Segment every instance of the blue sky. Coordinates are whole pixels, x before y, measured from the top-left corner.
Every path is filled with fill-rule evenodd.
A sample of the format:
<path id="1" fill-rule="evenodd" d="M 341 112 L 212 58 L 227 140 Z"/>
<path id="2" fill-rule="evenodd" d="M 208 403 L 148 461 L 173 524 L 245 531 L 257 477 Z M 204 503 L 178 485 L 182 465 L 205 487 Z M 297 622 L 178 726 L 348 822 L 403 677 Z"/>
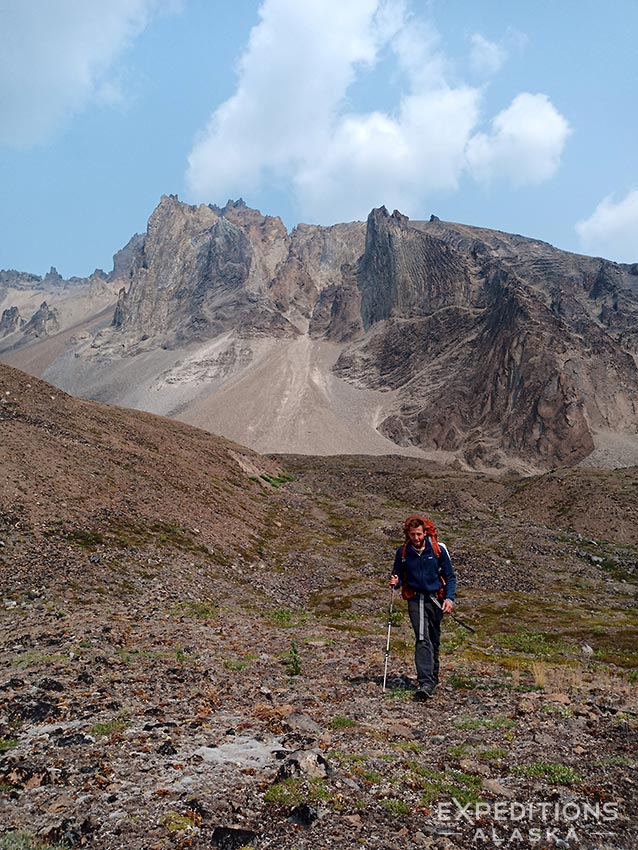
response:
<path id="1" fill-rule="evenodd" d="M 112 255 L 145 225 L 162 194 L 174 193 L 188 203 L 220 203 L 240 196 L 266 214 L 280 215 L 289 228 L 300 222 L 327 224 L 365 218 L 372 207 L 383 204 L 415 218 L 439 217 L 543 239 L 561 248 L 627 262 L 638 262 L 638 167 L 635 153 L 638 117 L 634 62 L 638 17 L 638 0 L 537 0 L 533 3 L 485 0 L 236 0 L 0 0 L 0 266 L 43 275 L 53 264 L 64 277 L 112 268 Z"/>

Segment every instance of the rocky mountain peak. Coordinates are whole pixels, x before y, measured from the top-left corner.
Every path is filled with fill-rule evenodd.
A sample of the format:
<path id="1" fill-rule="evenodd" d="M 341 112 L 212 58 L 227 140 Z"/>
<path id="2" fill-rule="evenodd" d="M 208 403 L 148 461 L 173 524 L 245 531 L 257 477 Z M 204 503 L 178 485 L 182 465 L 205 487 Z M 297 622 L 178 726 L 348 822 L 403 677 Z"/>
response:
<path id="1" fill-rule="evenodd" d="M 21 316 L 17 306 L 13 306 L 4 310 L 0 319 L 0 337 L 4 337 L 18 330 L 20 330 L 25 323 L 25 321 Z"/>
<path id="2" fill-rule="evenodd" d="M 126 245 L 113 256 L 113 268 L 108 277 L 110 281 L 121 281 L 128 285 L 135 271 L 141 263 L 145 239 L 145 235 L 141 234 L 134 234 Z"/>
<path id="3" fill-rule="evenodd" d="M 447 305 L 470 302 L 472 284 L 466 263 L 454 248 L 416 227 L 411 226 L 408 218 L 396 210 L 390 216 L 384 206 L 371 212 L 367 224 L 365 250 L 360 262 L 358 283 L 361 293 L 361 310 L 364 327 L 368 329 L 377 322 L 394 317 L 408 318 L 427 315 Z"/>
<path id="4" fill-rule="evenodd" d="M 58 272 L 56 268 L 52 266 L 47 274 L 43 277 L 43 283 L 48 285 L 61 283 L 63 279 L 62 277 Z"/>
<path id="5" fill-rule="evenodd" d="M 222 208 L 215 205 L 188 206 L 173 195 L 163 197 L 149 220 L 146 236 L 127 247 L 119 259 L 120 278 L 128 271 L 131 286 L 120 294 L 113 325 L 131 338 L 152 338 L 168 347 L 196 340 L 210 339 L 233 327 L 243 336 L 270 334 L 293 337 L 298 333 L 296 322 L 303 318 L 307 325 L 316 309 L 320 315 L 333 308 L 326 295 L 319 304 L 320 293 L 327 288 L 339 293 L 334 320 L 324 322 L 328 336 L 340 337 L 354 330 L 343 331 L 341 316 L 347 314 L 346 324 L 358 323 L 345 303 L 358 298 L 351 272 L 347 272 L 349 299 L 341 290 L 340 260 L 350 267 L 357 261 L 357 243 L 348 238 L 348 225 L 331 228 L 309 227 L 289 235 L 280 217 L 265 216 L 242 201 L 230 201 Z"/>
<path id="6" fill-rule="evenodd" d="M 638 267 L 563 252 L 546 243 L 518 235 L 438 219 L 418 221 L 382 206 L 370 211 L 367 221 L 323 226 L 300 224 L 289 233 L 280 219 L 248 207 L 242 199 L 219 206 L 186 204 L 167 194 L 149 218 L 146 234 L 135 236 L 115 257 L 107 288 L 120 288 L 113 320 L 79 350 L 69 373 L 68 358 L 54 367 L 55 379 L 101 397 L 179 414 L 267 451 L 288 449 L 289 434 L 303 450 L 315 452 L 318 439 L 328 450 L 343 451 L 352 445 L 351 409 L 360 412 L 371 451 L 400 449 L 484 469 L 528 470 L 587 462 L 638 463 Z M 42 335 L 54 328 L 55 314 L 43 304 L 30 327 Z M 141 378 L 131 364 L 133 356 L 144 351 L 147 373 Z M 307 446 L 295 431 L 303 411 L 309 423 Z M 130 385 L 133 371 L 142 388 L 122 396 L 117 387 Z M 324 413 L 328 423 L 318 436 L 313 429 Z M 5 329 L 16 319 L 13 313 L 4 319 Z"/>
<path id="7" fill-rule="evenodd" d="M 56 332 L 59 326 L 57 312 L 54 308 L 50 308 L 45 300 L 44 301 L 25 326 L 23 331 L 25 336 L 40 337 L 44 337 Z"/>
<path id="8" fill-rule="evenodd" d="M 229 199 L 221 211 L 221 215 L 228 215 L 232 213 L 232 211 L 249 210 L 256 213 L 260 214 L 258 210 L 254 210 L 250 209 L 242 197 L 236 199 L 238 200 Z"/>

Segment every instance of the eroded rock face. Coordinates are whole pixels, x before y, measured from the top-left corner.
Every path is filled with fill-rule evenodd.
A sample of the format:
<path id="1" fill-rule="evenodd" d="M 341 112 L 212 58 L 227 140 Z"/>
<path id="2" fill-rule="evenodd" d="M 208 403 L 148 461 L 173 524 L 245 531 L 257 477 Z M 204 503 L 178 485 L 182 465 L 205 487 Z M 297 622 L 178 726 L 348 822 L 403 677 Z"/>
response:
<path id="1" fill-rule="evenodd" d="M 184 391 L 173 408 L 162 396 L 163 412 L 183 409 L 204 385 L 211 399 L 241 373 L 245 396 L 255 397 L 249 377 L 262 387 L 265 375 L 281 396 L 262 401 L 291 419 L 285 401 L 308 394 L 307 408 L 344 406 L 353 393 L 333 376 L 364 390 L 392 391 L 367 402 L 368 426 L 402 447 L 444 452 L 479 469 L 517 465 L 528 469 L 577 464 L 592 453 L 597 434 L 621 435 L 638 445 L 638 267 L 563 252 L 535 239 L 443 221 L 412 221 L 398 211 L 372 210 L 367 221 L 323 226 L 301 224 L 288 233 L 280 219 L 250 208 L 241 200 L 220 206 L 190 206 L 169 195 L 163 198 L 149 220 L 146 234 L 136 235 L 116 257 L 109 277 L 94 275 L 93 288 L 121 286 L 111 328 L 102 327 L 78 355 L 77 371 L 84 367 L 97 384 L 115 362 L 141 352 L 163 352 L 145 387 Z M 273 359 L 278 381 L 265 365 L 268 352 L 288 346 L 298 352 L 297 342 L 312 342 L 313 357 Z M 22 332 L 41 336 L 55 329 L 55 314 L 44 304 Z M 0 285 L 26 286 L 18 272 L 2 273 Z M 110 377 L 94 391 L 102 400 L 113 400 L 111 386 Z M 258 401 L 243 417 L 260 420 Z M 189 351 L 171 362 L 167 350 Z M 58 285 L 54 268 L 46 279 Z M 18 319 L 6 315 L 4 328 Z M 196 423 L 208 427 L 203 412 Z"/>
<path id="2" fill-rule="evenodd" d="M 4 310 L 0 319 L 0 337 L 6 336 L 20 329 L 24 324 L 24 320 L 21 316 L 18 307 L 14 306 Z"/>
<path id="3" fill-rule="evenodd" d="M 24 327 L 23 332 L 25 336 L 42 337 L 47 336 L 57 331 L 59 326 L 58 321 L 58 315 L 55 309 L 49 307 L 45 300 Z"/>
<path id="4" fill-rule="evenodd" d="M 315 338 L 323 338 L 336 342 L 349 342 L 362 336 L 363 332 L 360 310 L 360 292 L 352 279 L 353 275 L 344 271 L 344 284 L 331 286 L 321 292 L 312 314 L 309 329 L 310 335 Z"/>
<path id="5" fill-rule="evenodd" d="M 245 248 L 246 238 L 239 230 L 205 206 L 195 208 L 180 204 L 174 196 L 163 199 L 151 217 L 139 264 L 133 275 L 130 290 L 120 292 L 115 321 L 121 330 L 135 330 L 154 337 L 162 344 L 171 345 L 183 340 L 214 336 L 224 329 L 223 303 L 232 301 L 232 294 L 246 282 L 250 265 Z"/>
<path id="6" fill-rule="evenodd" d="M 362 223 L 326 228 L 300 225 L 290 236 L 279 217 L 263 216 L 240 201 L 230 202 L 223 208 L 202 205 L 197 208 L 183 204 L 174 196 L 164 197 L 149 220 L 147 235 L 122 257 L 121 265 L 129 269 L 130 289 L 122 288 L 112 325 L 133 337 L 151 339 L 166 347 L 212 338 L 232 328 L 240 336 L 295 337 L 299 332 L 299 324 L 306 326 L 314 318 L 315 332 L 337 340 L 353 338 L 360 329 L 356 280 L 352 270 L 362 249 L 364 232 Z"/>
<path id="7" fill-rule="evenodd" d="M 353 321 L 362 330 L 358 306 L 359 294 L 355 274 L 356 266 L 363 251 L 365 239 L 365 225 L 360 222 L 323 227 L 302 224 L 295 228 L 289 236 L 287 256 L 277 269 L 269 287 L 270 295 L 281 309 L 311 322 L 310 332 L 313 337 L 324 336 L 333 339 L 345 338 L 353 329 L 348 330 L 343 326 Z M 349 307 L 353 301 L 357 302 L 353 312 Z"/>
<path id="8" fill-rule="evenodd" d="M 113 282 L 121 282 L 124 286 L 128 285 L 135 272 L 141 265 L 144 247 L 145 235 L 141 234 L 135 234 L 129 241 L 126 246 L 116 253 L 113 257 L 113 268 L 109 276 L 109 280 Z"/>
<path id="9" fill-rule="evenodd" d="M 526 457 L 544 465 L 573 465 L 589 455 L 594 447 L 592 434 L 595 429 L 623 430 L 636 427 L 638 389 L 635 328 L 638 315 L 638 285 L 630 267 L 559 251 L 542 242 L 438 221 L 410 223 L 404 216 L 375 209 L 369 218 L 365 252 L 359 267 L 363 322 L 368 331 L 364 339 L 341 354 L 335 370 L 343 377 L 379 389 L 399 389 L 402 401 L 398 410 L 381 422 L 380 431 L 399 444 L 458 452 L 473 466 L 505 466 L 508 456 Z"/>
<path id="10" fill-rule="evenodd" d="M 376 322 L 393 317 L 408 318 L 427 315 L 437 309 L 455 304 L 471 305 L 472 301 L 472 285 L 467 262 L 457 249 L 410 225 L 408 218 L 395 211 L 391 216 L 383 206 L 371 212 L 368 218 L 365 251 L 361 259 L 359 273 L 359 287 L 362 294 L 361 311 L 363 323 L 366 329 Z"/>

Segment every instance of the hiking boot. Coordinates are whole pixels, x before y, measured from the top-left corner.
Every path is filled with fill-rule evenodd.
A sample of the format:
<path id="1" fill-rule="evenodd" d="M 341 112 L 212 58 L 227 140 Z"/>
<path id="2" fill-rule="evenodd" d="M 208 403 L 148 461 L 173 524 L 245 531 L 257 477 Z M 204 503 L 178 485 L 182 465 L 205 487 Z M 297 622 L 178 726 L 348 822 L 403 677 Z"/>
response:
<path id="1" fill-rule="evenodd" d="M 414 696 L 414 701 L 426 701 L 433 697 L 434 692 L 434 688 L 430 686 L 426 685 L 419 685 L 416 690 Z"/>

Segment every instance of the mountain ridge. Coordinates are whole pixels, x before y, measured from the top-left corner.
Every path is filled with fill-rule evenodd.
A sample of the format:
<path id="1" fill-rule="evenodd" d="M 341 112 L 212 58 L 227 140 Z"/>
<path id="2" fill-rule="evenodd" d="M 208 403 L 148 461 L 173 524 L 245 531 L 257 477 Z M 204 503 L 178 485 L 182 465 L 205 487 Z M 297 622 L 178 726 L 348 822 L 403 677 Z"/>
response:
<path id="1" fill-rule="evenodd" d="M 68 391 L 188 419 L 262 451 L 332 453 L 343 451 L 406 452 L 484 470 L 515 469 L 524 472 L 595 461 L 620 466 L 638 462 L 638 264 L 628 265 L 564 252 L 538 240 L 439 220 L 413 222 L 396 210 L 374 209 L 365 223 L 297 226 L 289 234 L 280 219 L 254 211 L 241 200 L 222 207 L 185 205 L 175 196 L 164 196 L 151 216 L 146 235 L 136 237 L 115 257 L 119 294 L 111 324 L 92 334 L 69 342 L 64 354 L 44 362 L 39 373 Z M 343 406 L 362 409 L 360 440 L 352 450 L 350 414 Z M 21 367 L 21 345 L 0 344 L 3 360 Z M 313 411 L 334 433 L 333 444 L 312 423 Z M 278 388 L 270 399 L 259 391 L 266 373 Z"/>

